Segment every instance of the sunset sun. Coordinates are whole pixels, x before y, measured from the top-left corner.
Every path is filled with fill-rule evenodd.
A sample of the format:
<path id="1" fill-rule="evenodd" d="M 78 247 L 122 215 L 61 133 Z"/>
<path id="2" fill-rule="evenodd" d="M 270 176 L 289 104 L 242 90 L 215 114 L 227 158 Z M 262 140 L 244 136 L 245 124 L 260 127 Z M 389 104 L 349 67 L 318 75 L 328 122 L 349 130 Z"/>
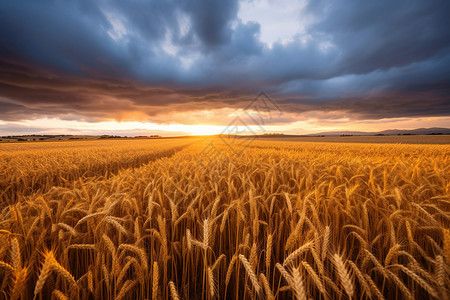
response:
<path id="1" fill-rule="evenodd" d="M 190 134 L 195 135 L 211 135 L 220 134 L 222 130 L 221 127 L 217 126 L 205 125 L 191 125 L 187 130 Z"/>

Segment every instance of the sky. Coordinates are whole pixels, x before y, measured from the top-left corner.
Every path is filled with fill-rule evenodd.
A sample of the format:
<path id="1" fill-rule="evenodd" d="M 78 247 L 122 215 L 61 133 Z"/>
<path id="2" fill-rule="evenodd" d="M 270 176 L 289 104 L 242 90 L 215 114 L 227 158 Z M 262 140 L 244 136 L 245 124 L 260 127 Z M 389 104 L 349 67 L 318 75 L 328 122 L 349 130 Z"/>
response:
<path id="1" fill-rule="evenodd" d="M 210 134 L 235 132 L 304 134 L 336 130 L 378 131 L 388 129 L 410 129 L 424 127 L 450 127 L 450 2 L 446 0 L 386 0 L 368 1 L 346 0 L 158 0 L 97 0 L 41 0 L 0 1 L 0 135 L 29 134 L 80 134 L 151 135 Z"/>

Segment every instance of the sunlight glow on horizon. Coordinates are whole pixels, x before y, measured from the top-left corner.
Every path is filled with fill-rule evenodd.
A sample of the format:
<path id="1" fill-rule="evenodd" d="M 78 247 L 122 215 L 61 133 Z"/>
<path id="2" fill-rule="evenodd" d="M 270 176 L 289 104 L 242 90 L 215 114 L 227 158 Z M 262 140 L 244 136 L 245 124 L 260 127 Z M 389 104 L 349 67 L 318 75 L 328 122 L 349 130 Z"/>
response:
<path id="1" fill-rule="evenodd" d="M 52 118 L 42 118 L 44 119 L 29 120 L 18 122 L 7 122 L 0 121 L 0 128 L 7 125 L 14 125 L 21 129 L 19 133 L 7 132 L 1 132 L 0 135 L 13 135 L 44 134 L 52 134 L 56 135 L 60 134 L 71 135 L 94 135 L 113 134 L 133 136 L 142 135 L 152 135 L 156 134 L 169 136 L 174 135 L 213 135 L 225 133 L 227 126 L 205 125 L 190 125 L 174 123 L 166 124 L 159 124 L 155 123 L 131 121 L 125 122 L 112 121 L 96 122 L 85 122 L 69 120 L 64 120 Z M 239 128 L 237 132 L 243 132 L 244 128 Z M 257 131 L 256 127 L 251 129 L 255 131 Z"/>
<path id="2" fill-rule="evenodd" d="M 61 134 L 68 135 L 100 135 L 143 136 L 154 135 L 169 136 L 194 135 L 239 134 L 245 135 L 271 133 L 280 133 L 297 135 L 318 133 L 328 131 L 361 131 L 372 132 L 390 129 L 412 129 L 430 127 L 447 127 L 450 122 L 450 117 L 430 117 L 428 118 L 407 118 L 376 120 L 363 120 L 351 122 L 346 122 L 342 119 L 324 121 L 319 119 L 307 119 L 286 124 L 273 125 L 267 124 L 262 128 L 256 125 L 246 126 L 235 126 L 205 125 L 197 124 L 193 125 L 176 123 L 158 123 L 131 121 L 125 122 L 113 121 L 91 122 L 45 118 L 15 122 L 0 121 L 0 136 L 15 135 L 29 135 L 33 134 L 40 135 L 57 135 Z"/>

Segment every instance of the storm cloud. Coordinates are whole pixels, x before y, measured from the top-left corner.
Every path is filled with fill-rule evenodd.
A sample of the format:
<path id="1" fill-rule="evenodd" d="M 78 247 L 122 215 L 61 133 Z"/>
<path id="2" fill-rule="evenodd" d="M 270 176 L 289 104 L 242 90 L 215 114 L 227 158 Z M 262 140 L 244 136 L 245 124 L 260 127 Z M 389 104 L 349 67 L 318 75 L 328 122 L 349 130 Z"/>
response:
<path id="1" fill-rule="evenodd" d="M 126 120 L 132 119 L 155 120 L 159 115 L 171 112 L 207 110 L 226 108 L 243 108 L 260 91 L 265 90 L 276 99 L 283 110 L 299 114 L 311 111 L 337 112 L 351 119 L 372 119 L 450 115 L 450 2 L 443 0 L 376 1 L 368 2 L 345 0 L 305 1 L 296 14 L 304 29 L 288 40 L 279 40 L 270 44 L 261 39 L 262 25 L 256 20 L 245 21 L 238 17 L 242 2 L 233 0 L 129 1 L 60 1 L 56 0 L 34 1 L 17 0 L 0 2 L 0 120 L 13 121 L 46 117 L 71 118 L 94 122 L 107 119 Z"/>

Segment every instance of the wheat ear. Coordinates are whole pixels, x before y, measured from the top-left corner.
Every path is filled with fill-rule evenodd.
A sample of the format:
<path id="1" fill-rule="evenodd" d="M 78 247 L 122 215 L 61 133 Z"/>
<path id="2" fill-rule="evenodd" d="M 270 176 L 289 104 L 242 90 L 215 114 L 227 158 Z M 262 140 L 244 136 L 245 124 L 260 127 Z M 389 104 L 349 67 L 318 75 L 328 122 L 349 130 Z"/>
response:
<path id="1" fill-rule="evenodd" d="M 275 298 L 273 294 L 267 279 L 263 273 L 260 273 L 260 277 L 259 275 L 260 281 L 261 283 L 264 288 L 266 295 L 266 299 L 270 300 L 274 300 Z"/>
<path id="2" fill-rule="evenodd" d="M 213 269 L 211 270 L 214 270 L 219 266 L 221 261 L 226 258 L 226 255 L 225 254 L 221 254 L 216 260 L 211 268 Z"/>
<path id="3" fill-rule="evenodd" d="M 128 244 L 121 244 L 118 248 L 118 250 L 128 250 L 128 251 L 136 253 L 139 258 L 141 262 L 141 265 L 145 271 L 146 270 L 148 269 L 148 260 L 147 255 L 144 249 L 138 247 L 134 245 Z"/>
<path id="4" fill-rule="evenodd" d="M 366 291 L 367 295 L 369 298 L 373 296 L 372 295 L 371 289 L 368 284 L 365 278 L 359 269 L 353 261 L 349 260 L 347 261 L 355 273 L 359 280 L 360 284 L 364 289 Z"/>
<path id="5" fill-rule="evenodd" d="M 68 270 L 67 270 L 62 266 L 55 260 L 52 263 L 52 269 L 56 271 L 59 275 L 66 279 L 72 286 L 77 287 L 76 282 L 74 278 Z"/>
<path id="6" fill-rule="evenodd" d="M 325 261 L 326 256 L 328 249 L 329 243 L 330 245 L 331 235 L 331 231 L 329 226 L 326 226 L 325 229 L 323 240 L 321 258 L 323 263 L 323 261 Z"/>
<path id="7" fill-rule="evenodd" d="M 436 275 L 437 282 L 440 287 L 442 287 L 445 285 L 446 273 L 445 268 L 446 268 L 444 260 L 442 256 L 440 255 L 439 254 L 436 258 L 437 263 L 436 272 L 435 271 Z"/>
<path id="8" fill-rule="evenodd" d="M 308 242 L 300 247 L 289 255 L 288 256 L 283 263 L 283 266 L 285 266 L 290 263 L 301 255 L 302 253 L 311 248 L 313 243 L 312 242 Z"/>
<path id="9" fill-rule="evenodd" d="M 225 282 L 226 285 L 228 285 L 231 278 L 231 277 L 233 270 L 234 265 L 237 259 L 237 257 L 238 256 L 234 255 L 231 260 L 227 269 L 226 277 Z"/>
<path id="10" fill-rule="evenodd" d="M 266 257 L 265 255 L 266 261 L 265 260 L 266 265 L 266 270 L 269 271 L 270 269 L 271 261 L 272 251 L 273 235 L 271 234 L 269 234 L 267 239 L 266 252 Z"/>
<path id="11" fill-rule="evenodd" d="M 208 267 L 207 271 L 209 287 L 210 291 L 211 298 L 214 298 L 215 292 L 215 284 L 214 275 L 212 270 L 211 267 Z"/>
<path id="12" fill-rule="evenodd" d="M 299 300 L 305 300 L 307 299 L 306 294 L 304 287 L 302 278 L 298 269 L 299 268 L 293 268 L 292 273 L 293 284 L 292 288 L 294 289 L 296 297 Z"/>
<path id="13" fill-rule="evenodd" d="M 378 298 L 378 299 L 383 300 L 385 299 L 383 295 L 380 291 L 379 289 L 372 279 L 368 274 L 363 274 L 366 281 L 370 287 L 371 289 L 371 293 L 373 293 L 374 292 Z"/>
<path id="14" fill-rule="evenodd" d="M 91 293 L 94 293 L 94 287 L 93 272 L 90 270 L 89 270 L 87 275 L 88 281 L 88 288 Z"/>
<path id="15" fill-rule="evenodd" d="M 399 268 L 406 274 L 415 281 L 423 288 L 427 291 L 429 295 L 433 296 L 434 298 L 438 298 L 438 295 L 434 288 L 427 283 L 424 279 L 409 269 L 403 266 L 403 265 L 397 264 L 399 265 L 394 265 L 391 267 L 397 267 Z"/>
<path id="16" fill-rule="evenodd" d="M 277 263 L 276 262 L 276 267 L 285 279 L 287 281 L 288 285 L 292 287 L 294 284 L 292 276 L 289 273 L 281 264 Z"/>
<path id="17" fill-rule="evenodd" d="M 394 258 L 398 251 L 401 247 L 401 245 L 397 243 L 392 247 L 390 249 L 385 259 L 385 266 L 389 265 L 389 264 L 393 258 Z"/>
<path id="18" fill-rule="evenodd" d="M 57 289 L 55 289 L 52 293 L 52 294 L 56 299 L 61 300 L 69 300 L 69 297 L 59 290 Z"/>
<path id="19" fill-rule="evenodd" d="M 9 264 L 2 261 L 0 261 L 0 268 L 3 268 L 10 272 L 14 271 L 14 268 Z"/>
<path id="20" fill-rule="evenodd" d="M 210 236 L 209 229 L 209 224 L 208 219 L 205 219 L 203 225 L 203 242 L 204 248 L 207 248 L 209 245 Z"/>
<path id="21" fill-rule="evenodd" d="M 321 293 L 325 296 L 326 296 L 326 291 L 322 283 L 322 282 L 317 274 L 314 270 L 306 261 L 302 261 L 302 264 L 308 272 L 308 273 L 312 278 L 315 284 Z"/>
<path id="22" fill-rule="evenodd" d="M 180 300 L 180 297 L 177 291 L 175 284 L 174 285 L 173 281 L 170 281 L 169 283 L 169 287 L 171 292 L 172 298 L 175 300 Z"/>
<path id="23" fill-rule="evenodd" d="M 444 228 L 442 229 L 443 233 L 443 240 L 444 246 L 443 244 L 444 255 L 446 259 L 448 264 L 450 264 L 450 229 L 444 229 Z"/>
<path id="24" fill-rule="evenodd" d="M 158 286 L 159 276 L 158 265 L 156 261 L 153 264 L 153 270 L 152 287 L 152 299 L 155 300 L 157 299 L 158 293 Z"/>
<path id="25" fill-rule="evenodd" d="M 251 265 L 244 255 L 240 254 L 239 257 L 239 258 L 243 265 L 246 271 L 249 276 L 251 282 L 257 294 L 259 295 L 260 293 L 261 288 L 257 279 L 257 277 L 252 269 Z"/>
<path id="26" fill-rule="evenodd" d="M 340 255 L 336 253 L 334 256 L 334 262 L 338 272 L 339 277 L 344 288 L 350 299 L 351 298 L 352 298 L 354 291 L 353 284 L 348 273 L 343 261 Z"/>
<path id="27" fill-rule="evenodd" d="M 15 269 L 21 269 L 22 267 L 21 255 L 19 243 L 17 239 L 18 238 L 13 238 L 11 242 L 11 253 L 12 265 L 14 268 Z"/>
<path id="28" fill-rule="evenodd" d="M 37 281 L 35 286 L 34 295 L 37 295 L 42 289 L 44 285 L 46 280 L 50 274 L 52 269 L 52 263 L 54 259 L 53 256 L 53 252 L 49 252 L 45 254 L 45 260 L 40 272 L 40 274 Z"/>
<path id="29" fill-rule="evenodd" d="M 10 298 L 11 300 L 15 300 L 21 298 L 21 294 L 23 293 L 25 287 L 25 283 L 28 275 L 28 269 L 26 268 L 22 268 L 19 270 L 15 270 L 15 278 L 13 284 L 13 286 Z"/>
<path id="30" fill-rule="evenodd" d="M 128 292 L 137 284 L 137 280 L 127 280 L 122 287 L 119 293 L 115 299 L 118 300 L 119 300 L 123 299 Z"/>

